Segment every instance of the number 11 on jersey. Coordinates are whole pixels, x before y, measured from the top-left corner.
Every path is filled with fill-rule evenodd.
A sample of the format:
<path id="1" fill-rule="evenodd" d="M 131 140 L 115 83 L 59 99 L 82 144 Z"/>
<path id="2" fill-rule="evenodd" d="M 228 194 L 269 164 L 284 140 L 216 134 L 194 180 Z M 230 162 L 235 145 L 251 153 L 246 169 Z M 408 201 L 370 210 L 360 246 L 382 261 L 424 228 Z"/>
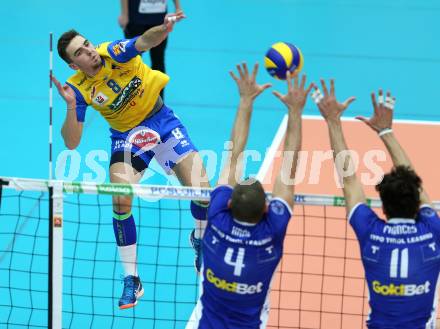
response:
<path id="1" fill-rule="evenodd" d="M 400 278 L 408 278 L 408 264 L 409 266 L 408 257 L 408 248 L 405 248 L 400 251 L 399 248 L 394 248 L 396 249 L 393 249 L 391 254 L 390 273 L 390 277 L 393 278 L 397 278 L 398 276 L 398 269 L 399 257 L 400 259 Z M 399 251 L 400 253 L 400 258 L 399 255 Z"/>

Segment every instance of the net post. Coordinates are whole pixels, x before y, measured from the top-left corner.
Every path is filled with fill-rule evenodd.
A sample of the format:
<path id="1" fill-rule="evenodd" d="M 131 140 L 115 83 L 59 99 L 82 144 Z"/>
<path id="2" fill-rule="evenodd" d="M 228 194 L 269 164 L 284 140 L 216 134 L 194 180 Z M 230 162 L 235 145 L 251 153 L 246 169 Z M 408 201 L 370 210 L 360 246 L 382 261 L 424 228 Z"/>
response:
<path id="1" fill-rule="evenodd" d="M 48 284 L 48 290 L 49 294 L 48 299 L 48 329 L 62 329 L 62 302 L 63 258 L 63 188 L 62 183 L 55 182 L 52 186 L 49 186 L 49 250 L 48 273 L 49 277 Z"/>

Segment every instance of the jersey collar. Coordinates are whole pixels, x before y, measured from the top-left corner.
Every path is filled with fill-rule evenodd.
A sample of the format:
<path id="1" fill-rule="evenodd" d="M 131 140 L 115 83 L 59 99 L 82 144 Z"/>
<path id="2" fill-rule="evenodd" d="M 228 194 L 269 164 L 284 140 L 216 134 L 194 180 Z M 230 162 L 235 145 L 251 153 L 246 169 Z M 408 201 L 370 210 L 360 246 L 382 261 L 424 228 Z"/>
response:
<path id="1" fill-rule="evenodd" d="M 389 224 L 414 224 L 417 222 L 413 219 L 405 218 L 390 218 L 392 219 L 388 219 L 387 222 Z"/>
<path id="2" fill-rule="evenodd" d="M 256 225 L 258 223 L 251 223 L 240 221 L 234 218 L 233 217 L 233 221 L 243 226 L 245 226 L 252 227 Z"/>

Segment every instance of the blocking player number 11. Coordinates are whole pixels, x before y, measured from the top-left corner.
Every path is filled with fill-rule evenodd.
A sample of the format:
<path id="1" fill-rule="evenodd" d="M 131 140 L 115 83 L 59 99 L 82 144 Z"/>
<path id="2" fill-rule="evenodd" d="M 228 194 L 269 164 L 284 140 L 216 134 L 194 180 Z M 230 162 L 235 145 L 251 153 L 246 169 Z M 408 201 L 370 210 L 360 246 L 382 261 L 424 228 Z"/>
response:
<path id="1" fill-rule="evenodd" d="M 396 248 L 391 251 L 390 273 L 390 277 L 393 278 L 397 278 L 398 276 L 398 272 L 399 264 L 400 262 L 400 278 L 408 278 L 408 267 L 409 261 L 408 252 L 408 248 L 405 248 L 401 250 L 398 249 L 400 248 Z"/>

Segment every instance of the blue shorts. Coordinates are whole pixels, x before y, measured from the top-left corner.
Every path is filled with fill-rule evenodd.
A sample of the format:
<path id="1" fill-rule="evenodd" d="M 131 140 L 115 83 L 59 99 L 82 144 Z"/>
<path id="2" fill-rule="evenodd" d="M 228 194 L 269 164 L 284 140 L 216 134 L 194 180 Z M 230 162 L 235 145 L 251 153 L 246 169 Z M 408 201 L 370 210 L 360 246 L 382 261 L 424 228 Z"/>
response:
<path id="1" fill-rule="evenodd" d="M 110 128 L 112 144 L 111 149 L 111 164 L 115 162 L 123 162 L 128 163 L 136 169 L 140 167 L 147 168 L 152 158 L 155 158 L 168 175 L 176 163 L 190 153 L 198 151 L 197 150 L 190 139 L 186 129 L 171 109 L 164 105 L 157 113 L 141 122 L 137 127 L 125 132 L 121 132 L 114 129 Z M 120 157 L 123 153 L 123 159 Z M 136 161 L 137 165 L 133 165 Z"/>

